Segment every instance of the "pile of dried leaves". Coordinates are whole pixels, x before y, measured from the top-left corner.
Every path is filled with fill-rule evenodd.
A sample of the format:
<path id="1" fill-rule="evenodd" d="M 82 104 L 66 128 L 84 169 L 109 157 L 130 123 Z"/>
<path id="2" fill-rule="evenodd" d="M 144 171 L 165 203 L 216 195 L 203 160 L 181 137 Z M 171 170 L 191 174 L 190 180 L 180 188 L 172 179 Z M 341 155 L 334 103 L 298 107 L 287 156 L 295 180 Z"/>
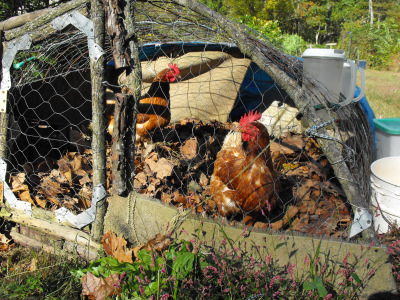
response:
<path id="1" fill-rule="evenodd" d="M 335 177 L 333 170 L 324 154 L 314 139 L 298 134 L 289 134 L 273 141 L 271 145 L 272 158 L 276 169 L 280 175 L 281 191 L 279 195 L 281 205 L 267 218 L 261 217 L 248 223 L 246 217 L 243 221 L 258 228 L 270 228 L 274 230 L 292 230 L 310 234 L 334 236 L 342 236 L 346 235 L 345 229 L 351 224 L 351 211 L 346 203 L 346 197 Z M 168 128 L 161 132 L 157 132 L 153 138 L 154 143 L 137 148 L 141 159 L 135 179 L 135 187 L 140 193 L 157 198 L 166 203 L 175 205 L 179 209 L 193 208 L 195 212 L 214 218 L 218 218 L 209 190 L 209 181 L 213 172 L 213 164 L 220 149 L 226 134 L 231 129 L 230 125 L 216 122 L 205 124 L 198 120 L 184 120 L 179 124 Z M 231 220 L 233 226 L 239 220 Z"/>
<path id="2" fill-rule="evenodd" d="M 83 154 L 76 152 L 71 152 L 67 153 L 61 158 L 57 160 L 49 159 L 43 160 L 35 166 L 28 163 L 24 165 L 24 172 L 11 176 L 11 183 L 12 191 L 22 200 L 45 209 L 54 210 L 60 207 L 65 207 L 75 212 L 83 211 L 90 207 L 93 190 L 92 179 L 93 168 L 92 167 L 92 151 L 87 149 Z"/>
<path id="3" fill-rule="evenodd" d="M 136 174 L 133 187 L 140 193 L 160 200 L 181 209 L 193 208 L 193 212 L 213 218 L 219 218 L 210 194 L 209 183 L 213 170 L 213 164 L 222 145 L 224 138 L 233 125 L 216 122 L 206 123 L 196 119 L 189 119 L 155 132 L 152 143 L 138 143 L 136 149 Z M 271 228 L 275 230 L 292 230 L 312 234 L 334 236 L 345 235 L 345 229 L 351 224 L 351 213 L 346 203 L 346 198 L 327 159 L 318 145 L 314 140 L 299 134 L 288 134 L 271 142 L 271 152 L 275 168 L 280 175 L 280 202 L 278 208 L 268 218 L 262 217 L 245 222 L 258 228 Z M 92 151 L 87 149 L 83 154 L 69 152 L 57 161 L 46 160 L 33 170 L 31 166 L 26 167 L 25 172 L 12 176 L 12 189 L 23 200 L 47 209 L 55 209 L 61 206 L 66 207 L 75 212 L 79 212 L 89 207 L 92 195 Z M 237 218 L 230 221 L 232 225 L 243 221 Z M 109 165 L 107 171 L 108 178 L 111 178 Z"/>

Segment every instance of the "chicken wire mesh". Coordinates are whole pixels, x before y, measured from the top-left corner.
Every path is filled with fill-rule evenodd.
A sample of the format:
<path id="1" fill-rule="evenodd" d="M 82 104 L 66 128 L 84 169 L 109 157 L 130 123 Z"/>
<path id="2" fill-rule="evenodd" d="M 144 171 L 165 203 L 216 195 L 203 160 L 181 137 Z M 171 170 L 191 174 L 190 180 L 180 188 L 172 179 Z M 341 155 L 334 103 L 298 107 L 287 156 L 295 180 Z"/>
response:
<path id="1" fill-rule="evenodd" d="M 63 206 L 78 213 L 90 206 L 92 194 L 91 171 L 93 167 L 90 156 L 86 149 L 90 149 L 91 95 L 90 74 L 87 37 L 76 28 L 70 27 L 68 29 L 48 37 L 38 43 L 33 44 L 28 50 L 19 51 L 15 58 L 11 70 L 12 87 L 9 92 L 8 107 L 10 118 L 7 146 L 9 154 L 7 160 L 13 190 L 23 200 L 47 209 L 53 210 Z"/>
<path id="2" fill-rule="evenodd" d="M 314 79 L 303 76 L 301 60 L 289 56 L 271 46 L 266 38 L 256 39 L 257 34 L 248 30 L 252 37 L 252 46 L 258 47 L 271 62 L 303 88 L 308 98 L 316 98 L 321 104 L 315 109 L 323 123 L 317 123 L 296 109 L 294 102 L 276 82 L 240 51 L 235 43 L 216 22 L 180 5 L 167 1 L 145 1 L 136 3 L 136 23 L 143 77 L 142 86 L 143 97 L 138 107 L 138 118 L 152 115 L 159 121 L 161 114 L 156 102 L 142 100 L 150 97 L 169 98 L 161 107 L 161 111 L 168 111 L 168 122 L 160 128 L 157 120 L 146 135 L 136 143 L 134 190 L 139 193 L 202 216 L 236 225 L 245 224 L 261 229 L 284 230 L 328 236 L 347 237 L 349 227 L 353 219 L 352 207 L 332 167 L 345 161 L 360 192 L 359 198 L 369 199 L 369 167 L 372 157 L 372 136 L 365 114 L 358 102 L 345 106 L 329 105 L 329 94 Z M 50 210 L 64 207 L 78 213 L 90 207 L 93 192 L 92 175 L 93 169 L 91 145 L 91 92 L 89 56 L 86 36 L 74 27 L 68 28 L 41 39 L 28 50 L 18 52 L 12 71 L 12 87 L 9 92 L 8 107 L 10 114 L 7 163 L 13 192 L 23 200 Z M 104 131 L 107 137 L 107 190 L 111 188 L 111 131 L 114 124 L 113 112 L 116 96 L 126 84 L 126 75 L 114 69 L 111 53 L 111 43 L 108 39 L 106 46 L 107 73 L 104 84 L 107 88 L 107 108 L 104 114 L 108 124 Z M 180 78 L 168 84 L 169 91 L 147 96 L 153 85 L 162 90 L 163 86 L 152 81 L 172 63 L 178 67 Z M 327 139 L 342 154 L 336 162 L 329 161 L 315 138 Z M 252 124 L 245 122 L 250 112 L 260 112 L 256 135 L 243 142 L 243 130 Z M 315 125 L 327 129 L 328 135 L 320 135 Z"/>

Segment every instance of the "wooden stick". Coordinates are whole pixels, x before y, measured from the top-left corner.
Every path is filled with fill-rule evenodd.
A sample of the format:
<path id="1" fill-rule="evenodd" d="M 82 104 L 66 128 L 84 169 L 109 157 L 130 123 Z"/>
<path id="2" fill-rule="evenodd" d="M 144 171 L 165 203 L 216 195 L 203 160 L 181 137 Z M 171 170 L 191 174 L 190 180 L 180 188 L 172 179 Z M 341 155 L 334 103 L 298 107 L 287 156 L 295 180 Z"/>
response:
<path id="1" fill-rule="evenodd" d="M 7 153 L 7 129 L 9 120 L 9 116 L 7 112 L 5 111 L 1 111 L 0 120 L 0 157 L 4 160 L 6 159 Z M 4 48 L 3 50 L 4 31 L 0 30 L 0 70 L 2 70 L 2 62 L 3 54 Z M 5 95 L 0 95 L 0 96 L 5 98 L 6 103 L 5 107 L 7 107 L 8 102 L 7 104 L 8 98 L 7 91 L 3 90 L 1 93 L 5 93 Z M 2 72 L 0 72 L 0 83 L 2 79 Z"/>
<path id="2" fill-rule="evenodd" d="M 111 159 L 112 167 L 112 190 L 114 194 L 121 195 L 126 191 L 126 169 L 125 146 L 125 141 L 127 129 L 127 124 L 126 120 L 127 112 L 127 107 L 128 101 L 131 96 L 126 94 L 116 94 L 117 100 L 115 103 L 114 112 L 114 121 L 112 139 L 112 155 L 111 153 L 112 161 Z"/>
<path id="3" fill-rule="evenodd" d="M 31 37 L 35 42 L 46 37 L 50 34 L 56 31 L 51 25 L 51 21 L 57 17 L 62 15 L 68 12 L 76 9 L 84 4 L 89 2 L 89 0 L 74 0 L 60 5 L 56 7 L 51 9 L 45 13 L 31 21 L 26 23 L 19 27 L 6 31 L 5 36 L 7 41 L 17 38 L 27 33 L 30 33 Z M 3 22 L 7 22 L 7 20 Z"/>
<path id="4" fill-rule="evenodd" d="M 13 29 L 21 26 L 27 23 L 28 22 L 32 21 L 46 13 L 49 13 L 52 9 L 53 8 L 48 8 L 46 9 L 38 10 L 33 12 L 24 14 L 19 16 L 15 16 L 8 19 L 4 21 L 0 22 L 0 30 L 4 30 L 5 31 Z"/>
<path id="5" fill-rule="evenodd" d="M 136 128 L 138 104 L 141 95 L 142 81 L 142 73 L 139 52 L 138 43 L 135 26 L 135 10 L 136 1 L 127 1 L 123 11 L 125 16 L 124 23 L 127 34 L 127 42 L 129 46 L 130 57 L 129 66 L 126 71 L 127 86 L 129 87 L 129 91 L 133 96 L 129 105 L 130 109 L 128 122 L 129 122 L 130 131 L 128 137 L 132 138 L 128 142 L 128 154 L 129 152 L 128 159 L 129 163 L 128 168 L 127 178 L 130 190 L 133 190 L 133 183 L 135 175 L 135 157 L 136 149 L 135 145 L 136 139 Z"/>
<path id="6" fill-rule="evenodd" d="M 93 129 L 92 140 L 93 162 L 93 186 L 102 185 L 106 188 L 106 140 L 105 136 L 106 128 L 105 114 L 106 106 L 106 97 L 105 88 L 103 84 L 105 80 L 105 55 L 103 55 L 96 61 L 92 59 L 90 61 L 91 74 L 92 92 L 92 123 Z M 100 0 L 91 0 L 91 18 L 93 22 L 95 41 L 97 45 L 104 49 L 105 41 L 105 15 L 103 6 Z M 96 241 L 100 240 L 103 234 L 104 215 L 106 211 L 105 200 L 99 202 L 96 211 L 96 217 L 92 227 L 92 236 Z"/>

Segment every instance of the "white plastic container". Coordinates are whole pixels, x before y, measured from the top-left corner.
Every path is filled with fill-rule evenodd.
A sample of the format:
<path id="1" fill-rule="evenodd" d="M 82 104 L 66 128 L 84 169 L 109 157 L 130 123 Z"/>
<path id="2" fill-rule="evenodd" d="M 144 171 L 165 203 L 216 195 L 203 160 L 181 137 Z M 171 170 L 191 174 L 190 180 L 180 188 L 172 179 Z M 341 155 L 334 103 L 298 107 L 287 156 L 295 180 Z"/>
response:
<path id="1" fill-rule="evenodd" d="M 389 226 L 395 223 L 400 227 L 400 156 L 395 157 L 388 157 L 378 160 L 371 164 L 371 184 L 372 190 L 371 199 L 371 203 L 374 209 L 373 213 L 374 227 L 379 234 L 387 232 L 389 228 Z"/>
<path id="2" fill-rule="evenodd" d="M 302 53 L 303 61 L 303 76 L 311 76 L 318 82 L 328 90 L 326 94 L 329 101 L 334 104 L 339 104 L 342 106 L 349 104 L 354 98 L 354 92 L 351 96 L 351 92 L 345 95 L 345 100 L 340 103 L 340 96 L 342 81 L 343 66 L 344 62 L 348 62 L 350 66 L 350 71 L 351 81 L 350 86 L 355 86 L 356 74 L 356 67 L 353 61 L 346 58 L 344 50 L 311 48 L 313 49 L 307 49 Z M 318 105 L 316 99 L 314 99 L 315 104 Z"/>
<path id="3" fill-rule="evenodd" d="M 376 159 L 393 156 L 400 156 L 400 118 L 387 118 L 385 119 L 374 119 L 376 142 Z"/>
<path id="4" fill-rule="evenodd" d="M 348 62 L 344 62 L 343 67 L 342 77 L 341 92 L 344 95 L 351 95 L 355 96 L 357 78 L 353 79 L 351 77 L 351 67 L 352 67 Z M 364 70 L 360 67 L 356 67 L 357 71 L 360 73 L 361 85 L 360 90 L 361 90 L 359 95 L 352 100 L 352 102 L 356 102 L 360 100 L 364 95 L 365 85 L 365 75 Z"/>

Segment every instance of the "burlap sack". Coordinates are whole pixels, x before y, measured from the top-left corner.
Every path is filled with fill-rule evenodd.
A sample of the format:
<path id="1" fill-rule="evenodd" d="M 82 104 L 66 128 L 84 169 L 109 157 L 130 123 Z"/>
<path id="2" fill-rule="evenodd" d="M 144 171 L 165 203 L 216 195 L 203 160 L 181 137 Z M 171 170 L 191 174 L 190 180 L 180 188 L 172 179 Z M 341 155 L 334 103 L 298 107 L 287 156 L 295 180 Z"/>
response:
<path id="1" fill-rule="evenodd" d="M 171 98 L 170 106 L 171 110 L 171 123 L 178 122 L 183 119 L 192 117 L 204 120 L 217 120 L 225 123 L 235 101 L 243 79 L 250 64 L 251 60 L 243 58 L 237 58 L 223 52 L 209 52 L 192 52 L 175 59 L 171 59 L 163 57 L 151 62 L 142 62 L 142 66 L 143 92 L 147 90 L 156 74 L 166 67 L 172 62 L 179 67 L 182 79 L 175 83 L 171 83 L 171 88 L 170 92 Z M 126 80 L 124 74 L 119 77 L 119 84 L 125 84 Z"/>

